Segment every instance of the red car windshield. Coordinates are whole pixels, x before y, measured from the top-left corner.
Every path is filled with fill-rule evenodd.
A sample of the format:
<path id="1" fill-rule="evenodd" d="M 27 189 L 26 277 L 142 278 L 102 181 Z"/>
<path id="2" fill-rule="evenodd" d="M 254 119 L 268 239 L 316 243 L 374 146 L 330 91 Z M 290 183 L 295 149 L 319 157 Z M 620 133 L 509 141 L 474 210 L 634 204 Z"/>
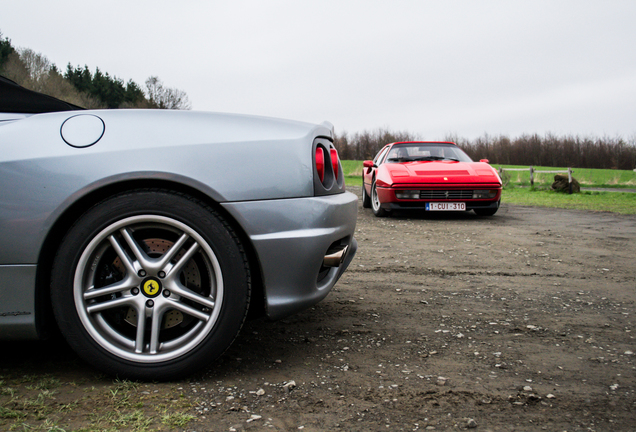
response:
<path id="1" fill-rule="evenodd" d="M 413 144 L 404 144 L 394 145 L 389 152 L 386 159 L 386 163 L 395 163 L 419 161 L 430 161 L 445 160 L 461 162 L 474 162 L 463 151 L 454 145 L 450 144 L 438 144 L 434 143 L 430 144 L 415 143 Z"/>

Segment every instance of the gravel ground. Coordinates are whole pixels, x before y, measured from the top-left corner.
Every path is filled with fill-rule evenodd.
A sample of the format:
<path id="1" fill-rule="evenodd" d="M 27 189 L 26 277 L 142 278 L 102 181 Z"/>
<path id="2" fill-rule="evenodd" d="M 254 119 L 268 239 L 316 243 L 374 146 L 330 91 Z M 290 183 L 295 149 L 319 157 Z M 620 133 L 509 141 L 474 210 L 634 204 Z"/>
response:
<path id="1" fill-rule="evenodd" d="M 78 360 L 68 348 L 54 348 L 53 343 L 0 344 L 0 428 L 52 430 L 168 430 L 207 431 L 259 430 L 348 431 L 474 429 L 484 431 L 605 431 L 636 430 L 636 374 L 634 328 L 636 216 L 505 205 L 494 217 L 480 218 L 471 213 L 400 214 L 380 219 L 360 207 L 357 230 L 359 253 L 332 293 L 321 303 L 307 311 L 278 322 L 249 321 L 232 348 L 206 371 L 178 383 L 128 383 L 98 375 Z"/>

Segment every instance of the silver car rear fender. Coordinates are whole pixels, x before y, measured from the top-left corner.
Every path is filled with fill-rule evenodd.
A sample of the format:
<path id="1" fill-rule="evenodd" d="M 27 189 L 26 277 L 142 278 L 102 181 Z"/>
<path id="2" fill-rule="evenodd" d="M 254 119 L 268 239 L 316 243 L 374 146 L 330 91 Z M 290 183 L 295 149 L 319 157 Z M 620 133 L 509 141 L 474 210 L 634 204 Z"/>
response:
<path id="1" fill-rule="evenodd" d="M 356 195 L 346 192 L 339 194 L 326 196 L 288 199 L 223 203 L 223 207 L 230 213 L 241 226 L 249 237 L 256 251 L 262 272 L 266 301 L 266 313 L 269 318 L 278 319 L 314 305 L 326 296 L 344 271 L 355 253 L 357 245 L 353 237 L 357 214 L 358 200 Z M 342 265 L 325 270 L 323 260 L 328 250 L 335 242 L 350 246 Z"/>

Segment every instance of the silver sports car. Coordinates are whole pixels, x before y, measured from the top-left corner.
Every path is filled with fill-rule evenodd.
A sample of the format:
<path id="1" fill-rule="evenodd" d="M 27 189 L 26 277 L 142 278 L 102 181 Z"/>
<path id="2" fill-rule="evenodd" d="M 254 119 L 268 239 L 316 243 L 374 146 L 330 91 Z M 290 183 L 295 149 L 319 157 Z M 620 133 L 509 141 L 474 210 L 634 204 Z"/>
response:
<path id="1" fill-rule="evenodd" d="M 309 307 L 324 298 L 350 263 L 358 246 L 353 236 L 357 213 L 357 196 L 345 191 L 342 168 L 333 144 L 333 127 L 327 123 L 319 125 L 244 115 L 162 110 L 85 110 L 28 90 L 0 77 L 0 340 L 37 339 L 60 330 L 73 349 L 88 362 L 108 373 L 135 379 L 171 379 L 190 373 L 219 357 L 235 338 L 249 312 L 277 319 Z"/>

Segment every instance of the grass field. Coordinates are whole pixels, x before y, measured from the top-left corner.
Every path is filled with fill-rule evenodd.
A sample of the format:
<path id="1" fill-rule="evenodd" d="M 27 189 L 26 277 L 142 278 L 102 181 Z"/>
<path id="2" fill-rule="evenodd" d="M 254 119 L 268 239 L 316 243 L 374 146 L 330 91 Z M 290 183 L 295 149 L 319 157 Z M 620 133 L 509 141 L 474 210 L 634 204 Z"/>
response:
<path id="1" fill-rule="evenodd" d="M 583 191 L 579 193 L 571 195 L 564 193 L 541 188 L 527 188 L 511 187 L 509 186 L 503 190 L 502 200 L 507 203 L 523 205 L 597 211 L 605 211 L 624 214 L 636 214 L 636 193 L 610 192 L 601 192 Z"/>
<path id="2" fill-rule="evenodd" d="M 524 205 L 611 212 L 625 214 L 636 214 L 636 194 L 632 193 L 612 192 L 598 192 L 584 191 L 578 194 L 570 195 L 549 190 L 554 174 L 545 174 L 535 173 L 535 188 L 518 186 L 530 186 L 529 172 L 514 171 L 509 173 L 511 177 L 508 185 L 504 190 L 502 199 L 505 203 Z M 584 169 L 573 169 L 573 177 L 584 187 L 613 188 L 636 188 L 636 172 L 620 170 Z M 346 184 L 361 186 L 362 182 L 362 161 L 348 161 L 342 161 Z M 535 167 L 535 170 L 567 170 L 567 168 L 541 167 Z M 506 168 L 528 168 L 519 166 L 502 166 Z M 493 165 L 497 170 L 501 165 Z"/>

